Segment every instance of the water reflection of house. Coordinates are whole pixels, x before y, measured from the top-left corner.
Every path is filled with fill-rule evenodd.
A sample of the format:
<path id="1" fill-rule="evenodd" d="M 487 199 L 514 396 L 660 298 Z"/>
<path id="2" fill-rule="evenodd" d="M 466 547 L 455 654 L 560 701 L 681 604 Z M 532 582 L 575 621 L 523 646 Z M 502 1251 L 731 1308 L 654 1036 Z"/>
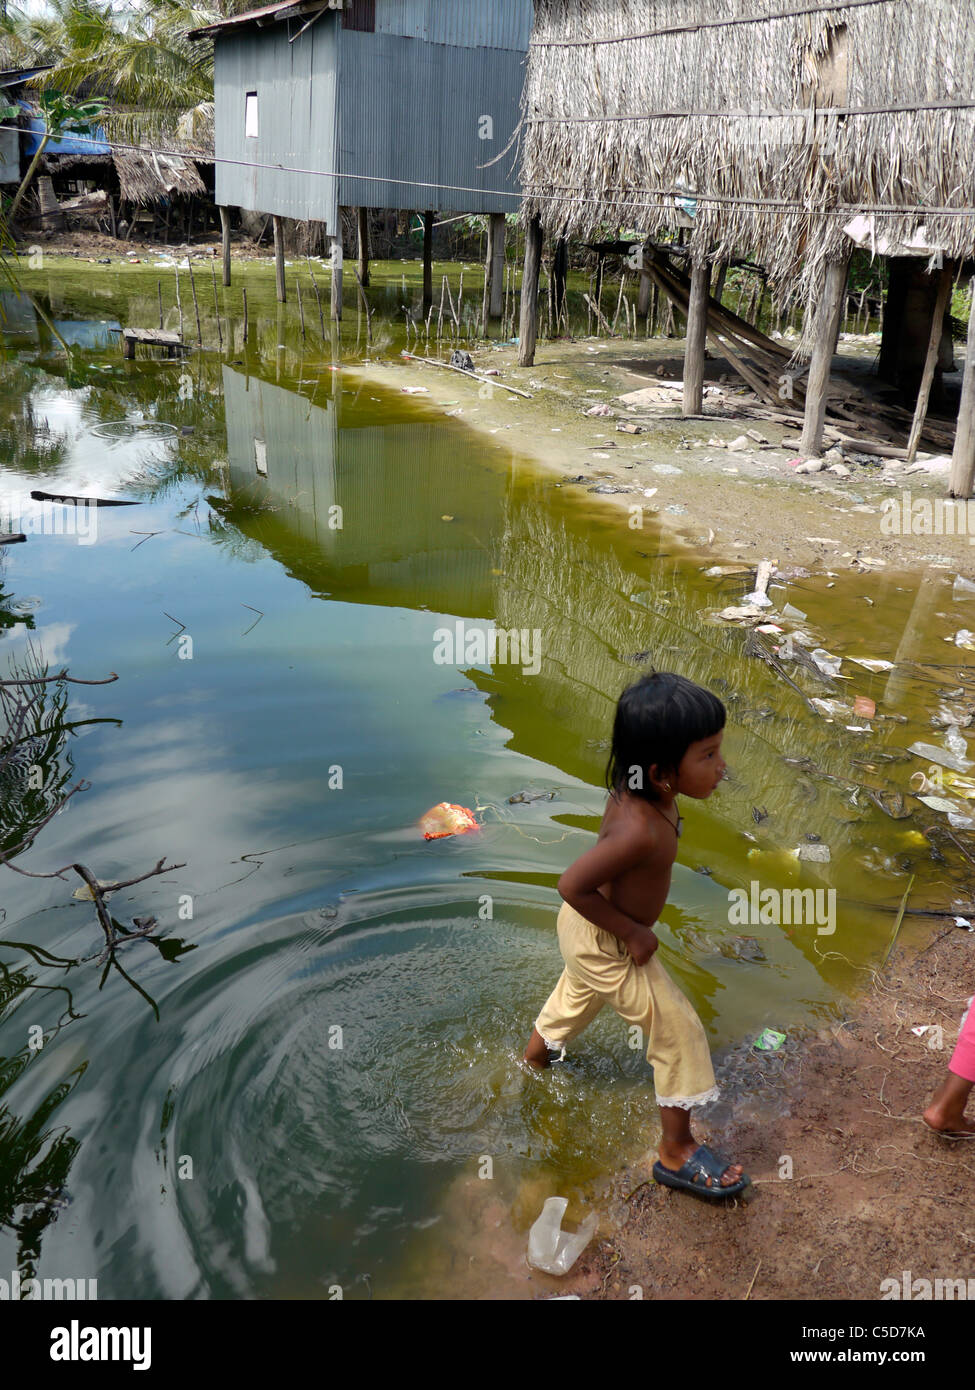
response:
<path id="1" fill-rule="evenodd" d="M 276 510 L 261 515 L 261 537 L 295 575 L 315 589 L 346 595 L 357 601 L 439 609 L 471 615 L 490 615 L 494 542 L 486 529 L 498 513 L 506 484 L 500 469 L 486 465 L 479 471 L 458 467 L 458 439 L 448 423 L 420 418 L 414 404 L 388 395 L 376 403 L 365 390 L 358 404 L 346 389 L 310 398 L 224 365 L 223 374 L 231 486 L 266 498 Z"/>
<path id="2" fill-rule="evenodd" d="M 809 831 L 822 836 L 838 859 L 884 829 L 881 813 L 865 812 L 862 832 L 833 784 L 813 784 L 784 760 L 799 753 L 830 774 L 849 775 L 849 751 L 831 724 L 806 718 L 798 699 L 759 661 L 744 655 L 740 634 L 705 621 L 720 594 L 651 530 L 633 532 L 580 496 L 573 501 L 527 467 L 511 471 L 500 454 L 479 464 L 476 441 L 451 422 L 417 418 L 414 404 L 386 395 L 363 409 L 347 390 L 316 403 L 269 382 L 223 367 L 231 482 L 268 497 L 276 512 L 235 513 L 234 521 L 314 592 L 349 601 L 431 610 L 431 637 L 441 613 L 539 637 L 541 658 L 538 674 L 526 674 L 520 662 L 496 663 L 490 669 L 457 659 L 467 679 L 485 694 L 493 718 L 510 733 L 509 746 L 594 785 L 602 780 L 616 698 L 648 666 L 675 670 L 721 694 L 728 706 L 734 779 L 716 800 L 693 807 L 698 826 L 687 854 L 705 854 L 718 882 L 734 884 L 750 869 L 743 829 L 754 833 L 755 870 L 771 883 L 828 884 L 834 871 L 805 865 L 800 880 L 791 852 Z M 343 507 L 343 530 L 329 528 L 329 507 Z"/>

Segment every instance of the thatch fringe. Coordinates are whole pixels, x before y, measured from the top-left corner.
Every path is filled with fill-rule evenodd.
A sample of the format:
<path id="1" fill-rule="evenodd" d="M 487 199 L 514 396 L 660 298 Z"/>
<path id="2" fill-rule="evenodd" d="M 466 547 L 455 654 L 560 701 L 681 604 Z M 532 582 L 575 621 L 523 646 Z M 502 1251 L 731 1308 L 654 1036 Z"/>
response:
<path id="1" fill-rule="evenodd" d="M 591 237 L 600 226 L 625 226 L 656 236 L 686 223 L 674 201 L 681 194 L 692 212 L 691 254 L 696 258 L 750 257 L 763 263 L 781 297 L 808 296 L 829 260 L 840 258 L 850 246 L 841 228 L 858 211 L 875 209 L 876 236 L 904 242 L 925 225 L 928 243 L 954 259 L 975 254 L 972 159 L 975 142 L 975 6 L 968 0 L 949 6 L 938 0 L 900 0 L 895 4 L 824 6 L 813 14 L 808 0 L 772 0 L 778 18 L 756 18 L 757 0 L 538 0 L 523 101 L 522 172 L 528 214 L 537 212 L 547 230 Z M 558 46 L 568 40 L 633 35 L 656 29 L 667 31 L 614 43 Z M 823 73 L 837 85 L 823 95 Z"/>
<path id="2" fill-rule="evenodd" d="M 123 150 L 117 148 L 112 151 L 122 198 L 143 207 L 174 194 L 206 196 L 206 187 L 193 161 L 186 158 L 156 153 L 150 149 Z"/>

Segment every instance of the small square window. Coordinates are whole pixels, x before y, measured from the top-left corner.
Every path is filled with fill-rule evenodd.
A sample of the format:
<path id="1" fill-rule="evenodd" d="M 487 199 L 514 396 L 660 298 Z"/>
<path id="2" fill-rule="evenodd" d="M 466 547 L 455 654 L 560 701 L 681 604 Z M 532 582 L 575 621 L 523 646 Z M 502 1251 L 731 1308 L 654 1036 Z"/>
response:
<path id="1" fill-rule="evenodd" d="M 258 134 L 258 101 L 256 92 L 247 92 L 245 100 L 245 136 L 256 138 Z"/>

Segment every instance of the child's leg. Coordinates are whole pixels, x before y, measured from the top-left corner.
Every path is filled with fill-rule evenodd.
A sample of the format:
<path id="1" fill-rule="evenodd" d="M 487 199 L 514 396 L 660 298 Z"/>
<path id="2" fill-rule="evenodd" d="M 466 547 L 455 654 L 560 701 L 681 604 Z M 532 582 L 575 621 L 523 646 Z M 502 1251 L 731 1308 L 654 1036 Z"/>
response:
<path id="1" fill-rule="evenodd" d="M 580 1033 L 599 1014 L 604 1002 L 590 987 L 564 970 L 555 988 L 543 1007 L 536 1021 L 523 1060 L 542 1070 L 550 1064 L 550 1050 L 553 1045 L 562 1046 Z"/>
<path id="2" fill-rule="evenodd" d="M 661 1116 L 662 1136 L 659 1153 L 662 1166 L 675 1171 L 681 1168 L 699 1146 L 690 1127 L 690 1109 L 718 1098 L 707 1038 L 696 1011 L 667 973 L 655 954 L 646 965 L 637 967 L 632 960 L 612 1005 L 628 1023 L 639 1025 L 647 1037 L 647 1059 L 653 1067 L 656 1096 Z M 731 1186 L 741 1178 L 743 1170 L 740 1164 L 730 1164 L 720 1178 L 721 1186 Z"/>
<path id="3" fill-rule="evenodd" d="M 924 1113 L 924 1119 L 930 1127 L 946 1133 L 975 1134 L 975 1123 L 966 1119 L 964 1113 L 975 1079 L 975 1002 L 972 1002 L 964 1018 L 957 1044 L 949 1065 L 949 1073 Z"/>
<path id="4" fill-rule="evenodd" d="M 560 950 L 566 967 L 536 1021 L 524 1055 L 524 1061 L 542 1070 L 550 1064 L 552 1046 L 562 1046 L 580 1033 L 596 1016 L 603 1006 L 601 969 L 605 961 L 597 940 L 597 930 L 565 903 L 558 916 L 558 937 Z"/>

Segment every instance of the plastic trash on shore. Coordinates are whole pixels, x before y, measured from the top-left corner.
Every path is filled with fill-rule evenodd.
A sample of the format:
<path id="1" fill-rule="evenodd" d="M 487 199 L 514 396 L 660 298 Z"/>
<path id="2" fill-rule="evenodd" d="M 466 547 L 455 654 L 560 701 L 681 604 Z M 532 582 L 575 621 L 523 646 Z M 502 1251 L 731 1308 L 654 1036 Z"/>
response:
<path id="1" fill-rule="evenodd" d="M 968 772 L 973 765 L 971 761 L 939 747 L 922 741 L 917 741 L 909 746 L 908 751 L 913 754 L 930 762 L 958 772 Z"/>
<path id="2" fill-rule="evenodd" d="M 765 1028 L 757 1037 L 753 1045 L 755 1050 L 766 1052 L 778 1051 L 786 1041 L 786 1034 L 782 1033 L 770 1028 Z"/>
<path id="3" fill-rule="evenodd" d="M 563 1231 L 560 1226 L 569 1202 L 566 1198 L 550 1197 L 545 1202 L 541 1213 L 532 1226 L 529 1233 L 527 1258 L 530 1265 L 551 1274 L 562 1275 L 568 1273 L 595 1233 L 598 1218 L 595 1212 L 586 1218 L 574 1233 Z"/>
<path id="4" fill-rule="evenodd" d="M 815 648 L 810 653 L 811 659 L 822 674 L 833 677 L 839 674 L 843 658 L 831 654 L 820 648 Z"/>
<path id="5" fill-rule="evenodd" d="M 467 808 L 452 803 L 442 802 L 431 808 L 420 818 L 418 824 L 423 833 L 425 841 L 478 831 L 479 826 L 474 814 Z"/>

